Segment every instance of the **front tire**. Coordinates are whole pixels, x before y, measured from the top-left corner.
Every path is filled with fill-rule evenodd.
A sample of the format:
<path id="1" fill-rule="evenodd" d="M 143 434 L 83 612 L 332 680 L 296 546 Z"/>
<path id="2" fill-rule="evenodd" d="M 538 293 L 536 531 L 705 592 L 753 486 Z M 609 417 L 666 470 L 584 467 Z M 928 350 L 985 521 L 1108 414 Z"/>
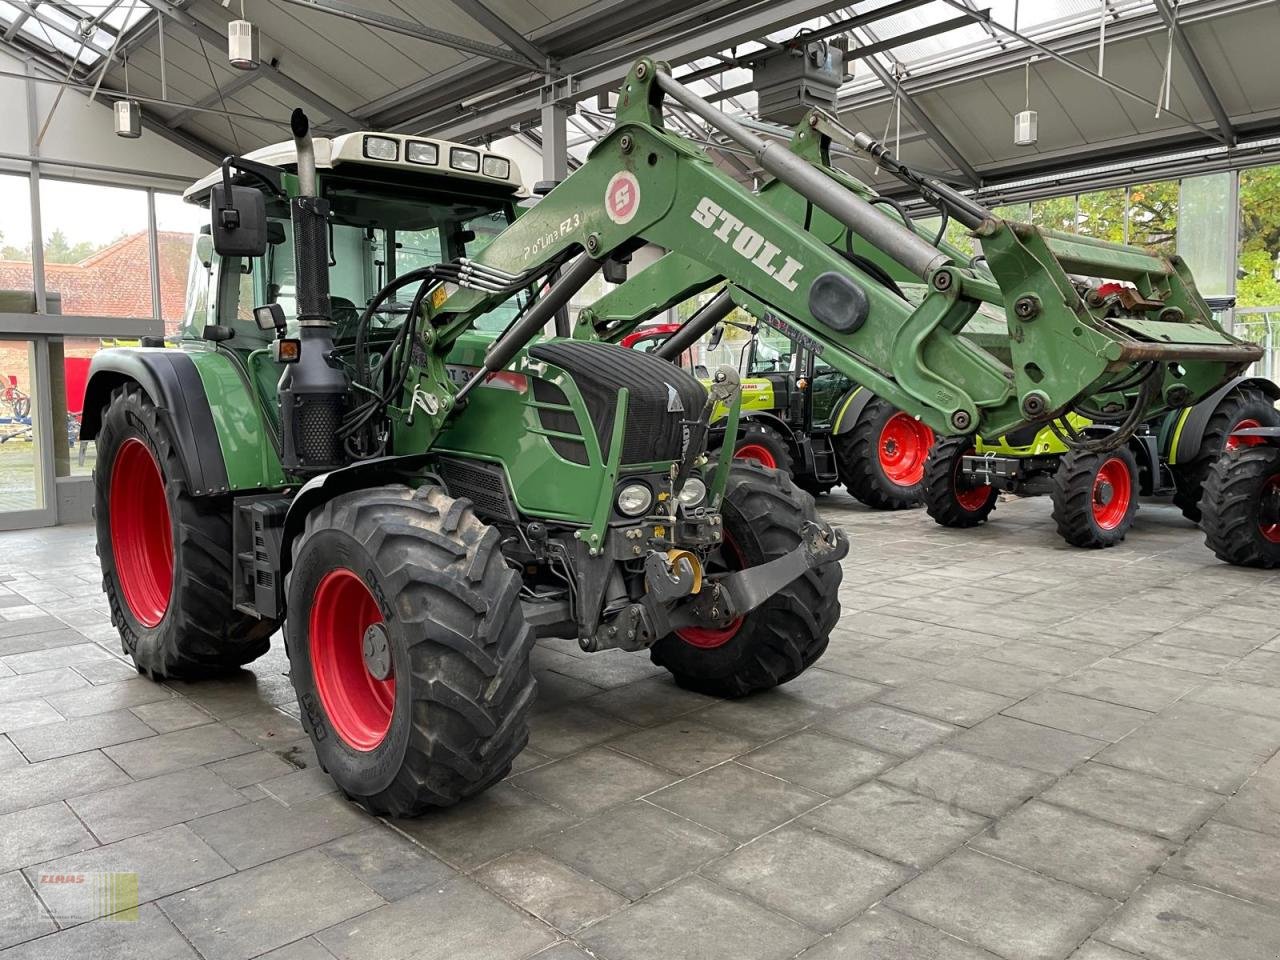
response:
<path id="1" fill-rule="evenodd" d="M 935 439 L 932 430 L 927 425 L 897 409 L 882 398 L 870 399 L 850 432 L 833 438 L 841 480 L 852 495 L 867 506 L 882 510 L 909 509 L 920 505 L 927 457 Z"/>
<path id="2" fill-rule="evenodd" d="M 374 813 L 405 818 L 474 795 L 504 777 L 528 739 L 527 719 L 536 689 L 528 659 L 535 635 L 524 619 L 519 599 L 520 579 L 501 556 L 499 531 L 479 521 L 467 499 L 454 499 L 432 484 L 415 490 L 395 485 L 343 494 L 313 511 L 295 547 L 289 583 L 288 654 L 302 717 L 323 768 L 348 795 Z"/>
<path id="3" fill-rule="evenodd" d="M 1131 527 L 1138 507 L 1138 468 L 1133 452 L 1126 447 L 1105 453 L 1093 453 L 1071 450 L 1063 455 L 1054 477 L 1052 493 L 1053 515 L 1059 534 L 1071 545 L 1090 549 L 1109 548 L 1122 541 Z"/>
<path id="4" fill-rule="evenodd" d="M 839 619 L 838 589 L 843 574 L 839 562 L 829 562 L 804 574 L 749 613 L 724 628 L 686 627 L 658 641 L 650 650 L 652 662 L 669 670 L 679 686 L 714 696 L 737 697 L 777 686 L 797 677 L 826 651 L 831 630 Z M 767 563 L 799 547 L 800 529 L 804 522 L 817 520 L 813 497 L 797 489 L 784 473 L 753 464 L 733 463 L 722 508 L 726 545 L 720 549 L 726 569 L 743 569 Z"/>
<path id="5" fill-rule="evenodd" d="M 113 623 L 120 634 L 123 648 L 140 672 L 152 678 L 197 679 L 227 673 L 264 655 L 279 624 L 234 610 L 231 505 L 226 497 L 196 497 L 188 493 L 182 463 L 169 425 L 140 386 L 129 382 L 115 390 L 101 417 L 94 474 L 97 547 Z"/>
<path id="6" fill-rule="evenodd" d="M 925 466 L 922 494 L 928 515 L 941 525 L 952 528 L 970 528 L 986 522 L 997 504 L 998 490 L 991 484 L 975 485 L 965 482 L 961 475 L 963 457 L 975 453 L 973 438 L 961 437 L 938 437 L 929 453 Z"/>
<path id="7" fill-rule="evenodd" d="M 1239 446 L 1252 446 L 1254 441 L 1246 441 L 1242 444 L 1232 440 L 1231 435 L 1237 429 L 1262 426 L 1280 426 L 1280 414 L 1269 397 L 1258 389 L 1245 386 L 1232 391 L 1221 400 L 1206 425 L 1199 449 L 1190 461 L 1171 468 L 1175 485 L 1173 500 L 1187 519 L 1194 523 L 1200 523 L 1202 517 L 1200 505 L 1205 482 L 1212 468 L 1224 452 L 1232 452 Z"/>
<path id="8" fill-rule="evenodd" d="M 765 467 L 778 470 L 790 476 L 794 475 L 794 465 L 790 446 L 786 438 L 777 430 L 764 424 L 753 422 L 745 422 L 740 429 L 733 459 L 741 461 L 753 462 Z"/>
<path id="9" fill-rule="evenodd" d="M 1269 569 L 1280 566 L 1280 447 L 1252 447 L 1226 454 L 1210 467 L 1200 505 L 1205 542 L 1218 558 L 1233 565 Z"/>

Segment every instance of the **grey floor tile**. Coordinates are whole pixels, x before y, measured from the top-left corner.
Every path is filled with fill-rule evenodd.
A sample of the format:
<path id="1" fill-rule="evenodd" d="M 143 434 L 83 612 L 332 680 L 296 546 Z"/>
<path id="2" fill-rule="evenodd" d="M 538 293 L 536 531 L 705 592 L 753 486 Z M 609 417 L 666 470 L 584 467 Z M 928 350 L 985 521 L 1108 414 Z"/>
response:
<path id="1" fill-rule="evenodd" d="M 407 839 L 379 824 L 358 832 L 349 834 L 324 845 L 321 849 L 387 901 L 399 900 L 429 885 L 442 883 L 456 874 L 450 867 Z"/>
<path id="2" fill-rule="evenodd" d="M 789 696 L 798 698 L 822 709 L 841 709 L 871 699 L 884 689 L 882 685 L 822 669 L 820 659 L 818 668 L 811 668 L 786 684 L 785 689 Z"/>
<path id="3" fill-rule="evenodd" d="M 1257 754 L 1162 735 L 1153 730 L 1142 729 L 1096 755 L 1099 762 L 1141 772 L 1198 788 L 1228 795 L 1236 791 L 1263 761 Z"/>
<path id="4" fill-rule="evenodd" d="M 81 633 L 52 618 L 34 617 L 8 621 L 0 620 L 0 633 L 6 633 L 0 640 L 0 650 L 7 654 L 18 654 L 72 645 L 82 644 L 85 638 Z M 57 626 L 53 629 L 42 629 L 37 632 L 30 632 L 35 625 L 43 625 L 50 621 Z M 4 612 L 11 613 L 11 609 Z"/>
<path id="5" fill-rule="evenodd" d="M 323 796 L 340 792 L 336 784 L 330 776 L 317 766 L 293 771 L 282 776 L 259 781 L 258 786 L 267 794 L 286 806 L 295 806 Z"/>
<path id="6" fill-rule="evenodd" d="M 4 704 L 43 697 L 68 691 L 86 688 L 90 685 L 84 677 L 67 667 L 62 667 L 31 674 L 15 675 L 0 674 L 0 704 Z"/>
<path id="7" fill-rule="evenodd" d="M 1221 673 L 1234 662 L 1235 657 L 1170 645 L 1149 640 L 1130 647 L 1118 654 L 1119 659 L 1126 659 L 1168 667 L 1209 676 L 1215 676 Z"/>
<path id="8" fill-rule="evenodd" d="M 824 711 L 809 701 L 791 696 L 785 686 L 744 698 L 724 701 L 692 714 L 690 718 L 727 733 L 746 738 L 755 743 L 760 743 L 800 729 Z"/>
<path id="9" fill-rule="evenodd" d="M 1004 716 L 995 716 L 954 738 L 948 745 L 958 749 L 987 756 L 1009 763 L 1056 775 L 1061 775 L 1107 746 L 1105 742 Z"/>
<path id="10" fill-rule="evenodd" d="M 880 905 L 871 909 L 801 955 L 803 960 L 997 960 L 993 954 L 929 925 Z"/>
<path id="11" fill-rule="evenodd" d="M 296 694 L 288 677 L 280 673 L 265 672 L 262 668 L 262 660 L 254 664 L 254 671 L 246 670 L 225 678 L 204 680 L 197 682 L 169 681 L 167 685 L 216 718 L 226 720 L 261 708 L 265 705 L 296 703 Z M 278 634 L 275 643 L 281 643 Z"/>
<path id="12" fill-rule="evenodd" d="M 635 727 L 609 715 L 588 708 L 580 704 L 569 704 L 547 712 L 539 712 L 531 719 L 529 746 L 543 754 L 556 757 L 569 755 L 606 740 L 627 733 Z"/>
<path id="13" fill-rule="evenodd" d="M 838 796 L 896 764 L 901 759 L 815 730 L 804 730 L 773 742 L 740 758 L 738 762 L 828 796 Z"/>
<path id="14" fill-rule="evenodd" d="M 1243 657 L 1226 671 L 1226 675 L 1230 678 L 1261 685 L 1280 686 L 1280 650 L 1275 651 L 1269 650 L 1257 650 Z"/>
<path id="15" fill-rule="evenodd" d="M 238 788 L 278 778 L 296 772 L 294 768 L 274 753 L 261 750 L 208 764 L 207 769 L 229 785 Z"/>
<path id="16" fill-rule="evenodd" d="M 1191 628 L 1191 624 L 1197 621 L 1190 621 L 1187 625 L 1174 628 L 1157 635 L 1152 639 L 1156 642 L 1188 648 L 1194 650 L 1234 657 L 1243 656 L 1261 645 L 1266 640 L 1247 636 L 1208 632 Z"/>
<path id="17" fill-rule="evenodd" d="M 1273 907 L 1280 907 L 1280 837 L 1211 821 L 1204 826 L 1164 868 L 1161 873 L 1192 883 Z"/>
<path id="18" fill-rule="evenodd" d="M 40 892 L 42 897 L 59 918 L 73 914 L 79 905 L 75 901 L 59 894 L 66 887 L 42 882 L 41 877 L 47 874 L 136 873 L 138 902 L 145 903 L 233 873 L 233 868 L 186 826 L 181 824 L 62 857 L 26 869 L 27 878 Z"/>
<path id="19" fill-rule="evenodd" d="M 62 715 L 70 718 L 94 715 L 167 699 L 172 696 L 172 692 L 161 685 L 140 677 L 124 681 L 86 687 L 52 695 L 47 699 Z"/>
<path id="20" fill-rule="evenodd" d="M 154 736 L 152 729 L 126 710 L 112 713 L 26 728 L 10 732 L 10 739 L 32 763 Z"/>
<path id="21" fill-rule="evenodd" d="M 139 908 L 137 922 L 102 919 L 72 927 L 39 939 L 28 941 L 5 952 L 5 960 L 85 960 L 89 958 L 127 958 L 131 960 L 197 960 L 197 953 L 155 905 L 145 904 Z"/>
<path id="22" fill-rule="evenodd" d="M 874 782 L 864 785 L 806 815 L 800 823 L 815 827 L 879 855 L 918 868 L 923 868 L 939 859 L 987 826 L 988 819 L 951 804 L 943 803 L 884 783 Z"/>
<path id="23" fill-rule="evenodd" d="M 903 763 L 880 776 L 884 781 L 949 805 L 957 806 L 990 817 L 1001 816 L 1053 783 L 1053 777 L 1046 773 L 1006 764 L 991 758 L 942 747 L 932 749 Z"/>
<path id="24" fill-rule="evenodd" d="M 164 733 L 144 742 L 129 743 L 107 748 L 103 752 L 135 779 L 145 779 L 251 752 L 257 749 L 255 745 L 221 723 Z"/>
<path id="25" fill-rule="evenodd" d="M 705 876 L 815 930 L 828 934 L 913 876 L 912 869 L 854 848 L 814 830 L 791 825 L 765 835 L 703 869 Z"/>
<path id="26" fill-rule="evenodd" d="M 579 938 L 594 954 L 613 960 L 702 960 L 713 957 L 731 957 L 735 960 L 781 960 L 792 957 L 819 935 L 701 878 L 691 878 L 658 893 L 585 930 Z"/>
<path id="27" fill-rule="evenodd" d="M 1176 848 L 1168 841 L 1046 803 L 1031 801 L 1002 819 L 989 830 L 969 842 L 970 847 L 1114 899 L 1123 900 L 1158 868 Z"/>
<path id="28" fill-rule="evenodd" d="M 1252 752 L 1264 757 L 1269 756 L 1280 747 L 1280 718 L 1266 717 L 1209 704 L 1183 701 L 1168 708 L 1147 726 L 1153 734 L 1174 739 L 1185 739 L 1215 747 Z"/>
<path id="29" fill-rule="evenodd" d="M 1160 711 L 1205 682 L 1201 675 L 1120 659 L 1109 659 L 1080 671 L 1058 682 L 1054 688 L 1064 692 L 1129 707 L 1150 711 Z"/>
<path id="30" fill-rule="evenodd" d="M 1142 710 L 1053 690 L 1038 693 L 1004 710 L 1004 715 L 1096 739 L 1112 742 L 1118 741 L 1156 715 Z"/>
<path id="31" fill-rule="evenodd" d="M 240 795 L 205 769 L 196 768 L 165 775 L 151 780 L 129 783 L 71 799 L 70 803 L 76 813 L 102 841 L 108 843 L 241 805 L 243 801 Z"/>
<path id="32" fill-rule="evenodd" d="M 1137 960 L 1135 955 L 1100 942 L 1091 940 L 1082 945 L 1076 952 L 1072 954 L 1069 960 Z"/>
<path id="33" fill-rule="evenodd" d="M 344 798 L 333 796 L 323 796 L 294 806 L 285 806 L 272 797 L 190 821 L 190 828 L 238 869 L 244 869 L 325 843 L 338 837 L 368 828 L 373 822 L 368 815 Z"/>
<path id="34" fill-rule="evenodd" d="M 1249 781 L 1218 810 L 1215 819 L 1239 827 L 1280 836 L 1280 772 L 1268 773 L 1269 764 Z"/>
<path id="35" fill-rule="evenodd" d="M 70 798 L 129 782 L 131 778 L 98 750 L 18 767 L 8 766 L 0 780 L 0 813 L 38 805 L 54 800 Z"/>
<path id="36" fill-rule="evenodd" d="M 887 653 L 877 648 L 866 649 L 850 646 L 839 646 L 834 643 L 821 661 L 825 669 L 876 684 L 889 685 L 906 684 L 930 672 L 934 668 L 930 663 L 892 653 Z"/>
<path id="37" fill-rule="evenodd" d="M 1016 665 L 975 658 L 967 660 L 938 671 L 934 675 L 938 678 L 951 683 L 1016 699 L 1020 699 L 1055 683 L 1060 678 L 1059 674 Z"/>
<path id="38" fill-rule="evenodd" d="M 819 727 L 829 733 L 858 742 L 882 752 L 902 756 L 912 756 L 932 745 L 948 738 L 962 728 L 876 703 L 832 714 L 820 721 Z"/>
<path id="39" fill-rule="evenodd" d="M 27 728 L 58 723 L 63 719 L 61 715 L 44 701 L 36 699 L 11 702 L 0 704 L 0 734 L 7 733 L 11 734 L 19 732 Z"/>
<path id="40" fill-rule="evenodd" d="M 326 949 L 313 937 L 308 937 L 271 951 L 261 956 L 258 960 L 334 960 L 334 955 Z"/>
<path id="41" fill-rule="evenodd" d="M 728 838 L 645 802 L 637 802 L 607 812 L 562 833 L 547 837 L 537 843 L 537 847 L 583 874 L 633 900 L 731 850 L 735 844 Z"/>
<path id="42" fill-rule="evenodd" d="M 1265 960 L 1280 955 L 1280 915 L 1270 909 L 1183 882 L 1156 878 L 1124 906 L 1116 917 L 1095 935 L 1096 939 L 1140 955 L 1168 960 Z"/>
<path id="43" fill-rule="evenodd" d="M 74 664 L 73 670 L 92 684 L 97 685 L 124 681 L 132 678 L 137 675 L 136 667 L 131 663 L 110 655 L 100 659 L 87 661 Z"/>
<path id="44" fill-rule="evenodd" d="M 0 873 L 6 872 L 96 846 L 97 842 L 63 801 L 0 815 Z"/>
<path id="45" fill-rule="evenodd" d="M 0 657 L 0 663 L 17 674 L 26 674 L 93 661 L 112 659 L 110 655 L 97 644 L 86 642 L 24 653 Z"/>
<path id="46" fill-rule="evenodd" d="M 1207 791 L 1167 781 L 1139 772 L 1119 768 L 1100 763 L 1090 762 L 1078 768 L 1044 793 L 1042 799 L 1124 826 L 1177 841 L 1185 839 L 1213 814 L 1221 802 L 1221 797 Z"/>
<path id="47" fill-rule="evenodd" d="M 158 733 L 167 733 L 212 722 L 211 716 L 183 698 L 172 698 L 130 707 L 130 711 Z"/>
<path id="48" fill-rule="evenodd" d="M 468 870 L 504 854 L 531 844 L 542 835 L 569 827 L 578 819 L 507 783 L 502 783 L 452 808 L 429 812 L 418 818 L 393 821 L 397 827 L 446 862 Z"/>
<path id="49" fill-rule="evenodd" d="M 1187 695 L 1186 699 L 1193 702 L 1207 704 L 1242 712 L 1256 714 L 1274 719 L 1280 719 L 1280 698 L 1273 687 L 1226 679 L 1205 684 Z"/>
<path id="50" fill-rule="evenodd" d="M 752 740 L 697 722 L 698 713 L 663 725 L 642 730 L 612 741 L 610 745 L 613 749 L 672 771 L 683 776 L 691 775 L 748 751 L 754 746 Z"/>
<path id="51" fill-rule="evenodd" d="M 970 850 L 960 850 L 889 897 L 886 905 L 1012 960 L 1062 960 L 1114 910 L 1115 902 Z"/>
<path id="52" fill-rule="evenodd" d="M 0 875 L 0 950 L 57 931 L 57 927 L 23 875 L 16 870 Z"/>
<path id="53" fill-rule="evenodd" d="M 513 853 L 491 862 L 473 874 L 473 878 L 507 900 L 566 934 L 572 933 L 585 925 L 615 912 L 627 904 L 628 900 L 604 886 L 580 874 L 553 858 L 537 850 L 525 850 Z"/>
<path id="54" fill-rule="evenodd" d="M 664 722 L 714 703 L 714 698 L 680 688 L 668 677 L 654 677 L 611 689 L 587 699 L 582 704 L 590 709 L 600 711 L 635 725 L 648 726 Z"/>
<path id="55" fill-rule="evenodd" d="M 226 877 L 160 900 L 161 909 L 206 960 L 247 960 L 378 907 L 383 901 L 336 862 L 317 851 L 308 851 Z M 253 910 L 245 910 L 246 904 L 253 904 Z"/>
<path id="56" fill-rule="evenodd" d="M 649 797 L 650 802 L 740 841 L 746 841 L 812 808 L 823 800 L 822 796 L 783 780 L 732 762 L 720 765 L 658 791 Z"/>
<path id="57" fill-rule="evenodd" d="M 392 957 L 412 957 L 416 960 L 519 960 L 556 941 L 557 937 L 547 926 L 513 908 L 472 881 L 460 878 L 436 888 L 426 889 L 407 898 L 329 928 L 316 938 L 337 956 L 347 960 L 385 960 Z"/>
<path id="58" fill-rule="evenodd" d="M 260 746 L 268 748 L 272 745 L 297 740 L 306 735 L 299 721 L 293 716 L 273 706 L 265 706 L 240 714 L 225 721 L 227 726 L 234 730 L 246 739 Z"/>
<path id="59" fill-rule="evenodd" d="M 511 782 L 532 794 L 582 817 L 591 816 L 615 805 L 639 798 L 671 783 L 677 778 L 675 774 L 605 747 L 594 747 L 576 755 L 541 766 L 525 774 L 512 778 Z"/>
<path id="60" fill-rule="evenodd" d="M 877 699 L 881 702 L 912 712 L 961 726 L 969 727 L 1013 704 L 1014 699 L 934 679 L 927 679 L 912 682 L 881 694 Z"/>
<path id="61" fill-rule="evenodd" d="M 654 665 L 646 652 L 630 652 L 619 650 L 609 650 L 563 661 L 551 669 L 568 677 L 606 689 L 628 684 L 635 681 L 665 674 L 665 669 Z"/>

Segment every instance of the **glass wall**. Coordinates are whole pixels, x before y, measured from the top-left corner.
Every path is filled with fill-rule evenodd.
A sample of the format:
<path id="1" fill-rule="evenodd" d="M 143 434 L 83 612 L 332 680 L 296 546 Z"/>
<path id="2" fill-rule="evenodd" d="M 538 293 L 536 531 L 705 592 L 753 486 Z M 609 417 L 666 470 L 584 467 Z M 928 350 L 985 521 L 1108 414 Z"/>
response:
<path id="1" fill-rule="evenodd" d="M 33 291 L 33 275 L 31 258 L 31 209 L 28 177 L 0 173 L 0 290 L 21 291 Z"/>

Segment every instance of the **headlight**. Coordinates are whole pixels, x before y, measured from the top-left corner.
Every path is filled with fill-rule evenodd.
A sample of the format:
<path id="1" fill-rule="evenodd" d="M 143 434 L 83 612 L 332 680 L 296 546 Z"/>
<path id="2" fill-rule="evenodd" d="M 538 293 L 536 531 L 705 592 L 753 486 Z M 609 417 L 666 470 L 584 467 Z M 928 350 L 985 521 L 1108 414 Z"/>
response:
<path id="1" fill-rule="evenodd" d="M 696 507 L 704 501 L 707 493 L 706 487 L 703 481 L 696 477 L 690 477 L 686 481 L 678 496 L 679 502 L 684 506 L 690 508 Z"/>
<path id="2" fill-rule="evenodd" d="M 507 159 L 495 156 L 484 156 L 482 165 L 484 174 L 490 176 L 503 179 L 508 179 L 510 172 L 510 163 Z"/>
<path id="3" fill-rule="evenodd" d="M 450 166 L 455 169 L 467 172 L 480 172 L 480 155 L 477 151 L 454 147 L 450 151 Z"/>
<path id="4" fill-rule="evenodd" d="M 435 144 L 421 141 L 409 141 L 406 145 L 406 158 L 410 163 L 429 165 L 436 165 L 438 161 L 438 149 Z"/>
<path id="5" fill-rule="evenodd" d="M 396 161 L 398 157 L 398 140 L 384 137 L 365 136 L 363 146 L 363 152 L 367 158 L 385 161 Z"/>
<path id="6" fill-rule="evenodd" d="M 618 510 L 624 515 L 633 517 L 645 514 L 651 506 L 653 501 L 653 495 L 649 487 L 641 483 L 632 483 L 625 486 L 619 491 L 616 502 Z"/>

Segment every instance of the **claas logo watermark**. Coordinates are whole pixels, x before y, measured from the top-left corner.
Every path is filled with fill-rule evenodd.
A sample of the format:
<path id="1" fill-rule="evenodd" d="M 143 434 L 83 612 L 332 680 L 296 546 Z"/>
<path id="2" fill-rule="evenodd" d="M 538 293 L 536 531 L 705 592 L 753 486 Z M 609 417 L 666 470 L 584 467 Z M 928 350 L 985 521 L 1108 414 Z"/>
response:
<path id="1" fill-rule="evenodd" d="M 101 918 L 112 921 L 137 921 L 139 901 L 138 873 L 133 872 L 41 872 L 34 876 L 36 891 L 53 918 L 60 923 L 89 921 Z"/>

